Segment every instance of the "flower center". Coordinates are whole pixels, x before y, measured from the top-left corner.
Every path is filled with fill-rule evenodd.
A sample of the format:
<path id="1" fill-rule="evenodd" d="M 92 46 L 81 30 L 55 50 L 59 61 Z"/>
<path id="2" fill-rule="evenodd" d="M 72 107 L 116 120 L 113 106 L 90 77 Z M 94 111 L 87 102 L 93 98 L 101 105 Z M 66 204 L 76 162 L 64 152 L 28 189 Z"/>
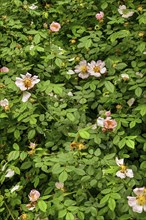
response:
<path id="1" fill-rule="evenodd" d="M 53 28 L 58 29 L 58 25 L 57 24 L 53 24 L 52 27 Z"/>
<path id="2" fill-rule="evenodd" d="M 123 11 L 123 14 L 128 14 L 129 10 L 127 9 L 123 9 L 122 13 Z"/>
<path id="3" fill-rule="evenodd" d="M 98 66 L 96 66 L 93 68 L 94 72 L 100 72 L 100 67 Z"/>
<path id="4" fill-rule="evenodd" d="M 30 78 L 25 78 L 23 82 L 26 88 L 28 88 L 32 86 L 32 82 Z"/>
<path id="5" fill-rule="evenodd" d="M 138 204 L 142 206 L 145 205 L 146 205 L 146 195 L 144 194 L 142 194 L 136 197 L 136 199 Z"/>
<path id="6" fill-rule="evenodd" d="M 83 74 L 87 72 L 87 67 L 88 66 L 84 65 L 82 66 L 81 67 L 81 71 Z"/>
<path id="7" fill-rule="evenodd" d="M 119 170 L 123 173 L 125 173 L 125 172 L 127 168 L 125 165 L 121 165 L 120 168 L 121 166 L 121 170 Z"/>

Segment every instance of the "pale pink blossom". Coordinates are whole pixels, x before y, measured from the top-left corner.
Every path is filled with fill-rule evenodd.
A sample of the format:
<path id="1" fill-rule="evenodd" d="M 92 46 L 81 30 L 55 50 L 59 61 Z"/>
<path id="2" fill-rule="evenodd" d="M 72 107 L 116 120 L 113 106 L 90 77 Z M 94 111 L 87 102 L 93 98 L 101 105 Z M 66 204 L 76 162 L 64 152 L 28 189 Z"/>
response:
<path id="1" fill-rule="evenodd" d="M 84 79 L 88 78 L 90 74 L 89 74 L 87 61 L 85 60 L 81 61 L 80 61 L 79 65 L 75 66 L 75 68 L 74 72 L 80 74 L 78 76 L 83 79 Z"/>
<path id="2" fill-rule="evenodd" d="M 105 66 L 105 62 L 104 62 L 100 60 L 96 61 L 98 62 L 92 61 L 90 62 L 92 63 L 88 63 L 88 68 L 89 66 L 88 70 L 89 74 L 94 76 L 98 78 L 102 76 L 101 75 L 106 73 L 107 70 Z"/>
<path id="3" fill-rule="evenodd" d="M 16 86 L 20 88 L 21 91 L 29 90 L 34 87 L 34 85 L 38 83 L 38 82 L 41 80 L 37 78 L 39 77 L 35 75 L 33 76 L 29 73 L 27 71 L 26 75 L 22 75 L 21 73 L 21 79 L 20 77 L 16 77 L 16 83 L 15 81 Z"/>
<path id="4" fill-rule="evenodd" d="M 35 147 L 38 145 L 32 142 L 30 142 L 29 148 L 33 149 L 37 148 Z"/>
<path id="5" fill-rule="evenodd" d="M 111 113 L 110 111 L 106 111 L 105 113 L 106 117 L 108 117 L 112 114 Z"/>
<path id="6" fill-rule="evenodd" d="M 1 72 L 5 72 L 5 73 L 9 72 L 9 69 L 6 67 L 2 67 L 0 70 Z"/>
<path id="7" fill-rule="evenodd" d="M 121 74 L 121 76 L 124 81 L 128 81 L 129 79 L 129 75 L 127 74 Z"/>
<path id="8" fill-rule="evenodd" d="M 104 127 L 104 123 L 105 119 L 100 117 L 98 117 L 97 120 L 97 126 L 102 127 Z"/>
<path id="9" fill-rule="evenodd" d="M 15 185 L 11 190 L 11 194 L 12 193 L 17 190 L 18 190 L 20 186 L 19 185 Z"/>
<path id="10" fill-rule="evenodd" d="M 34 10 L 38 8 L 39 7 L 34 4 L 33 3 L 30 7 L 29 5 L 29 9 Z"/>
<path id="11" fill-rule="evenodd" d="M 13 177 L 15 172 L 11 169 L 7 169 L 5 177 L 9 178 Z"/>
<path id="12" fill-rule="evenodd" d="M 128 9 L 127 9 L 125 5 L 120 5 L 118 9 L 118 11 L 122 16 L 123 18 L 127 18 L 133 16 L 134 12 Z"/>
<path id="13" fill-rule="evenodd" d="M 128 204 L 131 208 L 132 207 L 133 212 L 142 213 L 144 211 L 146 211 L 146 188 L 144 187 L 140 188 L 136 188 L 132 191 L 136 194 L 136 197 L 127 196 L 129 197 L 127 197 L 128 199 Z"/>
<path id="14" fill-rule="evenodd" d="M 102 20 L 104 16 L 104 12 L 100 11 L 100 12 L 95 15 L 97 16 L 95 16 L 97 20 Z"/>
<path id="15" fill-rule="evenodd" d="M 104 128 L 108 130 L 113 130 L 117 125 L 117 124 L 116 120 L 112 119 L 110 118 L 112 117 L 107 117 L 104 121 Z"/>
<path id="16" fill-rule="evenodd" d="M 76 73 L 72 70 L 68 70 L 67 73 L 68 75 L 72 75 Z"/>
<path id="17" fill-rule="evenodd" d="M 55 185 L 56 188 L 59 189 L 64 189 L 64 183 L 60 182 L 56 182 Z"/>
<path id="18" fill-rule="evenodd" d="M 30 201 L 33 202 L 35 202 L 39 199 L 40 195 L 39 191 L 38 191 L 34 189 L 32 190 L 31 190 L 28 196 Z"/>
<path id="19" fill-rule="evenodd" d="M 54 20 L 50 25 L 50 30 L 53 32 L 58 32 L 60 30 L 61 26 L 58 22 L 54 22 Z"/>
<path id="20" fill-rule="evenodd" d="M 120 177 L 122 179 L 127 177 L 131 178 L 135 177 L 134 176 L 132 169 L 128 169 L 126 165 L 125 167 L 124 160 L 125 159 L 118 159 L 116 156 L 116 164 L 121 168 L 119 169 L 121 170 L 117 171 L 116 176 Z"/>
<path id="21" fill-rule="evenodd" d="M 6 99 L 4 99 L 0 101 L 0 106 L 6 108 L 4 107 L 9 106 L 9 101 Z"/>

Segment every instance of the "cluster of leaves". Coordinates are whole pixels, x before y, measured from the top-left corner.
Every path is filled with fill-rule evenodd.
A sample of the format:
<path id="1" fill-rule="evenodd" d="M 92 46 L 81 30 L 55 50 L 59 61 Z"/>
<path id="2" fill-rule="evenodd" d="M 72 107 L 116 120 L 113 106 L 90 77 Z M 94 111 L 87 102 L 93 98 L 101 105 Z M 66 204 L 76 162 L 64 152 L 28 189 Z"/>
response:
<path id="1" fill-rule="evenodd" d="M 1 163 L 0 180 L 1 186 L 0 193 L 0 219 L 24 219 L 25 212 L 28 220 L 38 219 L 79 220 L 106 220 L 113 219 L 124 220 L 135 219 L 139 220 L 144 218 L 144 214 L 134 213 L 128 205 L 127 196 L 131 194 L 134 187 L 141 187 L 146 185 L 146 152 L 146 93 L 145 89 L 146 75 L 146 14 L 145 1 L 135 0 L 128 1 L 100 0 L 39 0 L 34 2 L 30 0 L 14 0 L 6 1 L 0 0 L 1 9 L 0 14 L 0 45 L 1 67 L 5 66 L 9 68 L 9 72 L 0 72 L 1 79 L 0 86 L 0 100 L 9 99 L 9 109 L 5 110 L 0 106 L 0 159 Z M 106 61 L 107 75 L 99 79 L 93 77 L 86 79 L 80 79 L 77 74 L 67 75 L 68 70 L 72 69 L 83 60 L 100 60 Z M 16 77 L 27 72 L 39 77 L 40 81 L 32 91 L 31 97 L 25 104 L 21 100 L 21 93 L 15 84 Z M 118 125 L 114 131 L 103 133 L 100 127 L 94 130 L 92 128 L 100 111 L 112 111 L 112 117 L 116 120 Z M 115 161 L 116 155 L 120 158 L 126 158 L 126 162 L 132 169 L 134 173 L 134 178 L 120 179 L 114 175 L 118 169 Z M 31 211 L 26 208 L 30 190 L 36 188 L 41 194 L 35 209 Z M 124 4 L 134 12 L 133 16 L 125 19 L 118 12 L 118 6 Z M 49 25 L 54 21 L 60 23 L 61 29 L 56 33 L 50 32 Z M 78 142 L 85 145 L 85 149 L 70 149 L 71 142 Z M 104 19 L 100 22 L 94 17 L 98 11 L 104 11 Z M 10 178 L 6 177 L 6 169 L 11 169 L 16 173 Z M 56 182 L 64 182 L 64 190 L 60 190 L 55 187 Z M 124 73 L 129 75 L 129 80 L 123 80 L 120 75 Z M 29 148 L 30 142 L 37 143 L 34 151 Z M 17 191 L 11 192 L 11 190 L 16 184 L 20 186 Z M 28 8 L 34 3 L 39 7 L 34 10 Z M 133 97 L 134 103 L 128 105 L 128 102 Z"/>

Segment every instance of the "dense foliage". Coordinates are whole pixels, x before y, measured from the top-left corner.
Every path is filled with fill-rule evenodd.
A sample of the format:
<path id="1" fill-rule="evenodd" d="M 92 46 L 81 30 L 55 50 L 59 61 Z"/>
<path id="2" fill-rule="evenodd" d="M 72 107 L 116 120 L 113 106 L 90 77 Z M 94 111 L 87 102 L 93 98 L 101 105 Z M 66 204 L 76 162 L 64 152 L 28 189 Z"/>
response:
<path id="1" fill-rule="evenodd" d="M 146 1 L 134 0 L 105 0 L 38 0 L 34 2 L 30 0 L 0 0 L 1 9 L 0 14 L 0 55 L 1 59 L 0 86 L 0 179 L 1 186 L 0 193 L 0 220 L 7 220 L 11 219 L 46 220 L 124 220 L 144 219 L 146 202 L 145 188 L 146 184 L 146 64 Z M 142 188 L 140 197 L 138 193 L 136 202 L 143 208 L 136 212 L 126 197 L 132 196 L 134 188 Z"/>

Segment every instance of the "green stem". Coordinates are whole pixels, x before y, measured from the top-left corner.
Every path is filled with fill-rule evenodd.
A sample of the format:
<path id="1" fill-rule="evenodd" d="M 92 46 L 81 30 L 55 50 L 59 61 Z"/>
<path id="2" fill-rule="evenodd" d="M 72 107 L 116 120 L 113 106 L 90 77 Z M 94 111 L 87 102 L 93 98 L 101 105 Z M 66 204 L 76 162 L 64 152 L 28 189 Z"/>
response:
<path id="1" fill-rule="evenodd" d="M 10 216 L 11 216 L 13 220 L 15 220 L 15 219 L 12 214 L 10 210 L 5 201 L 4 202 L 4 203 L 8 211 Z"/>

